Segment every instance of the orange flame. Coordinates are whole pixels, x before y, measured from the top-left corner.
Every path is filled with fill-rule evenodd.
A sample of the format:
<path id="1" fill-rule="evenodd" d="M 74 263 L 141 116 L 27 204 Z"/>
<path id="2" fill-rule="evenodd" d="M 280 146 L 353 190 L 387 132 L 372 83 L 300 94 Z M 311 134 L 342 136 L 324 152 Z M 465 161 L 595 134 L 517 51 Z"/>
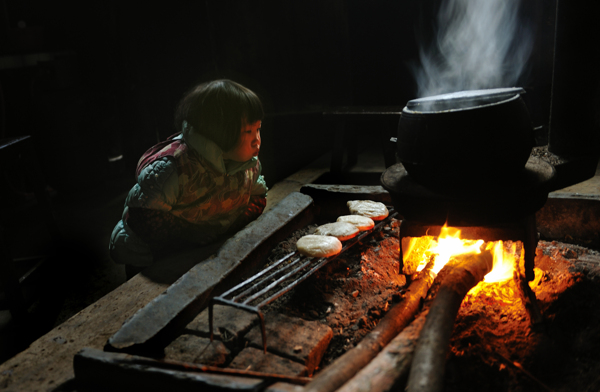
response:
<path id="1" fill-rule="evenodd" d="M 418 259 L 417 271 L 422 270 L 430 260 L 435 262 L 431 270 L 437 274 L 450 260 L 453 256 L 472 253 L 477 254 L 481 252 L 480 248 L 484 240 L 469 240 L 460 238 L 461 233 L 459 229 L 443 226 L 440 235 L 437 239 L 430 236 L 411 238 L 408 248 L 403 259 Z M 516 289 L 513 282 L 513 277 L 517 261 L 524 257 L 523 252 L 517 251 L 516 242 L 506 247 L 502 240 L 487 243 L 486 248 L 492 250 L 494 257 L 492 271 L 485 276 L 484 281 L 480 283 L 470 291 L 468 295 L 477 295 L 482 292 L 508 303 L 514 302 L 517 298 L 514 294 Z"/>
<path id="2" fill-rule="evenodd" d="M 514 295 L 517 289 L 513 278 L 518 259 L 522 261 L 524 255 L 523 251 L 518 253 L 514 242 L 508 247 L 501 241 L 495 241 L 493 247 L 494 263 L 492 271 L 485 276 L 484 280 L 470 290 L 468 294 L 474 296 L 483 294 L 505 303 L 510 304 L 521 299 Z"/>
<path id="3" fill-rule="evenodd" d="M 463 254 L 480 253 L 480 248 L 484 241 L 480 240 L 475 241 L 471 240 L 464 240 L 460 238 L 461 231 L 457 229 L 445 226 L 444 226 L 441 231 L 436 244 L 428 249 L 428 251 L 436 255 L 434 265 L 432 269 L 436 274 L 447 264 L 451 257 Z"/>

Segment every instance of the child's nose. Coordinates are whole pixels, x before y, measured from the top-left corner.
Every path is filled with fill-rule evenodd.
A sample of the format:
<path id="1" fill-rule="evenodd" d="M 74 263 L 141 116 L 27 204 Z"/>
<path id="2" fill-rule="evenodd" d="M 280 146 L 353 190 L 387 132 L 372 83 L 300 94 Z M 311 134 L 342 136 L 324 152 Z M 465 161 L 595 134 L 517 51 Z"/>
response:
<path id="1" fill-rule="evenodd" d="M 255 137 L 252 142 L 253 146 L 259 146 L 261 141 L 260 132 L 257 132 Z"/>

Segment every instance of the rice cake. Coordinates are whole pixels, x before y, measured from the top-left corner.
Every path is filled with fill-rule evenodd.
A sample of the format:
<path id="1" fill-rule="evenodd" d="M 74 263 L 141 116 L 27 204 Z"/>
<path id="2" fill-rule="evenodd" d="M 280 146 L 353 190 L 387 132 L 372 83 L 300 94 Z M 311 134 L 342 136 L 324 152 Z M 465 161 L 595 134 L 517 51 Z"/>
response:
<path id="1" fill-rule="evenodd" d="M 304 255 L 312 257 L 329 257 L 338 254 L 342 248 L 341 242 L 336 237 L 320 235 L 307 235 L 300 238 L 297 242 L 297 246 L 298 252 Z"/>
<path id="2" fill-rule="evenodd" d="M 387 207 L 382 203 L 369 200 L 353 200 L 346 202 L 349 208 L 352 215 L 358 215 L 368 217 L 375 221 L 385 219 L 389 214 Z"/>
<path id="3" fill-rule="evenodd" d="M 370 218 L 365 216 L 359 215 L 346 215 L 338 217 L 337 222 L 347 222 L 352 224 L 357 227 L 361 231 L 371 230 L 374 226 L 374 221 Z"/>
<path id="4" fill-rule="evenodd" d="M 338 240 L 343 241 L 350 239 L 356 236 L 360 231 L 354 224 L 347 222 L 335 222 L 333 223 L 328 223 L 320 226 L 315 230 L 314 234 L 318 235 L 331 236 L 336 237 Z"/>

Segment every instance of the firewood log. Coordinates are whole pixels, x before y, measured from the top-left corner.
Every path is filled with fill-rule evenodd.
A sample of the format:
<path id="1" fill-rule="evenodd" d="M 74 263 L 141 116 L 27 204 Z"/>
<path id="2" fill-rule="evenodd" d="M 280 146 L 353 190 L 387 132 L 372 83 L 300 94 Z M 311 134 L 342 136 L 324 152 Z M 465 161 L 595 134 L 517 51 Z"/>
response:
<path id="1" fill-rule="evenodd" d="M 408 392 L 442 391 L 443 385 L 446 358 L 449 347 L 449 342 L 454 326 L 454 322 L 462 301 L 470 289 L 480 282 L 493 266 L 493 255 L 488 249 L 478 254 L 471 254 L 456 256 L 460 261 L 444 279 L 435 298 L 432 302 L 427 318 L 416 347 L 407 385 Z"/>
<path id="2" fill-rule="evenodd" d="M 387 392 L 391 391 L 402 390 L 409 372 L 419 334 L 425 322 L 428 311 L 424 311 L 399 334 L 366 366 L 340 388 L 335 392 Z"/>
<path id="3" fill-rule="evenodd" d="M 434 278 L 429 265 L 420 274 L 418 278 L 411 283 L 402 301 L 390 309 L 375 328 L 367 335 L 361 341 L 355 348 L 347 352 L 314 377 L 313 381 L 306 385 L 305 392 L 329 392 L 337 389 L 366 365 L 401 331 L 408 325 L 420 308 L 422 298 L 426 296 Z"/>

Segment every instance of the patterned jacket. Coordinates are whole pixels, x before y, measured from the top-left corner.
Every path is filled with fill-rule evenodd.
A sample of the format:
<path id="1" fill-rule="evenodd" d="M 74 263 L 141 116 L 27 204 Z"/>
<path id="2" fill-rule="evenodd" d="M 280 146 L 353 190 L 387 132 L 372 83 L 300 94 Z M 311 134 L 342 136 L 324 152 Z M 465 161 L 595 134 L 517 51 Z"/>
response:
<path id="1" fill-rule="evenodd" d="M 177 134 L 149 149 L 139 160 L 136 173 L 138 182 L 130 191 L 126 200 L 123 215 L 113 231 L 109 247 L 111 256 L 115 262 L 140 266 L 152 264 L 156 256 L 171 251 L 185 244 L 207 244 L 238 230 L 261 214 L 266 204 L 266 186 L 257 156 L 243 163 L 222 160 L 222 150 L 214 143 L 186 127 L 183 134 Z"/>

